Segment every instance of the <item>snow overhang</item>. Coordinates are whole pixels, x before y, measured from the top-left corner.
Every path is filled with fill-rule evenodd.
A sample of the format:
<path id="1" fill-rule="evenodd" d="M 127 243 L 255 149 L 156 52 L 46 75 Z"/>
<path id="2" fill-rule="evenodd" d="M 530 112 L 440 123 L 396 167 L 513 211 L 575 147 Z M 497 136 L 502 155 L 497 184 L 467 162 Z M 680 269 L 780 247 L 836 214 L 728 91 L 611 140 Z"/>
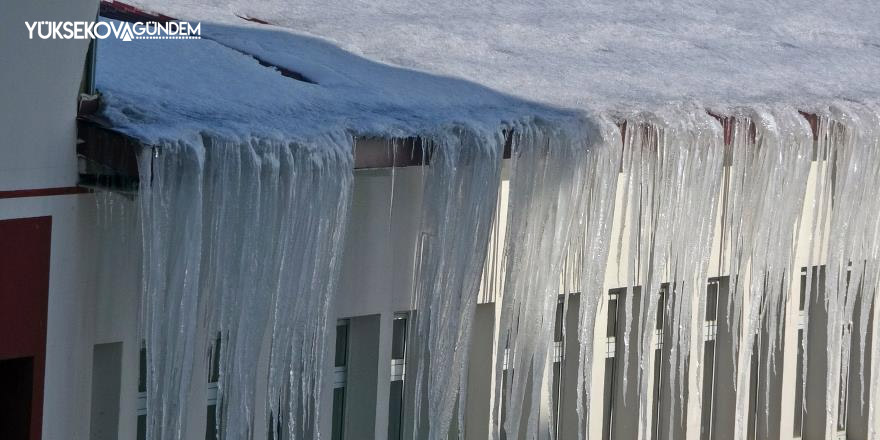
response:
<path id="1" fill-rule="evenodd" d="M 448 34 L 437 34 L 432 48 L 423 34 L 439 27 L 442 15 L 433 16 L 420 28 L 412 28 L 411 48 L 389 37 L 386 28 L 371 26 L 370 38 L 358 41 L 339 24 L 320 26 L 283 15 L 270 18 L 244 6 L 229 19 L 209 14 L 220 23 L 202 21 L 202 41 L 101 41 L 98 48 L 97 86 L 103 97 L 97 112 L 79 117 L 83 183 L 95 184 L 102 179 L 130 189 L 137 180 L 136 155 L 145 148 L 155 148 L 162 140 L 218 131 L 239 136 L 306 138 L 328 130 L 347 130 L 356 141 L 354 168 L 374 168 L 415 165 L 426 160 L 418 149 L 422 136 L 445 126 L 462 123 L 493 130 L 527 118 L 564 119 L 589 118 L 601 111 L 611 115 L 625 134 L 627 111 L 650 111 L 677 94 L 681 100 L 703 104 L 721 123 L 729 143 L 731 122 L 724 109 L 756 103 L 788 103 L 802 112 L 816 130 L 816 116 L 807 108 L 817 108 L 841 97 L 861 96 L 875 98 L 876 81 L 858 80 L 857 74 L 879 70 L 880 41 L 867 34 L 840 33 L 813 40 L 815 51 L 800 47 L 807 56 L 800 60 L 786 54 L 795 32 L 787 28 L 775 28 L 767 34 L 769 44 L 781 46 L 772 64 L 741 20 L 727 25 L 727 43 L 709 35 L 703 49 L 691 30 L 664 46 L 650 46 L 643 35 L 633 35 L 634 41 L 607 52 L 574 38 L 580 32 L 589 37 L 615 19 L 613 7 L 606 18 L 593 15 L 582 31 L 573 30 L 571 21 L 560 21 L 562 42 L 524 42 L 518 55 L 509 49 L 511 35 L 496 36 L 481 31 L 469 36 L 476 47 L 470 56 L 462 28 L 470 19 L 448 22 Z M 102 16 L 115 19 L 147 21 L 174 20 L 169 15 L 144 13 L 142 9 L 117 2 L 102 2 Z M 528 37 L 537 27 L 526 14 L 497 16 Z M 684 65 L 677 70 L 659 63 L 654 71 L 638 71 L 642 58 L 656 61 L 676 55 Z M 810 64 L 804 73 L 792 74 L 791 69 L 825 56 L 832 67 L 823 74 Z M 830 62 L 854 55 L 849 70 Z M 394 28 L 393 16 L 376 18 L 378 24 Z M 660 36 L 676 32 L 674 19 L 667 29 L 652 31 Z M 692 87 L 688 93 L 670 82 L 676 78 Z M 560 4 L 541 13 L 559 18 Z M 489 51 L 477 36 L 497 45 Z M 167 13 L 174 14 L 187 8 L 171 6 Z M 559 43 L 573 56 L 563 59 Z M 450 39 L 460 38 L 460 47 L 450 47 Z M 584 10 L 574 7 L 573 17 L 583 16 Z M 339 42 L 331 42 L 311 35 L 328 36 Z M 312 36 L 289 30 L 301 27 Z M 649 28 L 658 23 L 642 17 Z M 681 20 L 695 24 L 686 12 Z M 749 68 L 755 76 L 748 83 Z M 731 77 L 717 78 L 724 71 Z"/>

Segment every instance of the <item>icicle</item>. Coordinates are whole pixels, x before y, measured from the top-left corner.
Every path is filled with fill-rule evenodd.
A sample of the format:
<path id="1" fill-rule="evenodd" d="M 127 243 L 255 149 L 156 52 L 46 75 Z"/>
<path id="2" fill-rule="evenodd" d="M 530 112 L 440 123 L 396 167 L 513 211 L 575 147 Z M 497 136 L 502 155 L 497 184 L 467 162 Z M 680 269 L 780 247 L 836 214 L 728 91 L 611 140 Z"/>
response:
<path id="1" fill-rule="evenodd" d="M 143 308 L 148 368 L 147 389 L 148 439 L 186 439 L 185 424 L 195 358 L 218 331 L 221 336 L 220 369 L 217 412 L 219 438 L 252 439 L 255 424 L 269 421 L 255 419 L 256 382 L 261 375 L 269 374 L 268 410 L 275 431 L 283 424 L 286 438 L 318 438 L 319 406 L 328 308 L 334 297 L 352 180 L 351 138 L 344 134 L 330 134 L 307 144 L 257 140 L 242 141 L 204 134 L 195 144 L 169 144 L 140 159 L 141 184 L 140 203 L 144 240 L 144 304 Z M 270 371 L 259 371 L 258 361 L 264 340 L 271 329 Z"/>
<path id="2" fill-rule="evenodd" d="M 733 346 L 738 362 L 736 369 L 736 410 L 734 439 L 745 438 L 748 421 L 746 417 L 751 360 L 755 341 L 759 340 L 771 357 L 766 360 L 764 384 L 775 365 L 775 346 L 779 341 L 792 269 L 795 230 L 802 208 L 810 164 L 811 136 L 805 119 L 792 109 L 781 109 L 773 112 L 763 111 L 751 116 L 747 113 L 735 115 L 731 164 L 731 192 L 726 210 L 727 240 L 730 246 L 731 306 L 728 311 L 734 336 L 742 333 L 742 342 Z M 762 409 L 766 412 L 770 394 L 764 394 Z M 770 337 L 756 339 L 762 330 Z"/>
<path id="3" fill-rule="evenodd" d="M 840 407 L 846 404 L 851 357 L 852 334 L 857 330 L 862 341 L 866 337 L 867 323 L 854 330 L 853 323 L 857 318 L 866 319 L 875 297 L 878 267 L 878 214 L 880 208 L 875 191 L 880 185 L 880 152 L 877 141 L 877 115 L 869 110 L 851 106 L 847 108 L 832 108 L 830 112 L 820 115 L 819 143 L 827 143 L 830 152 L 829 163 L 833 170 L 833 185 L 830 189 L 834 204 L 830 220 L 828 244 L 827 271 L 825 279 L 826 305 L 828 313 L 827 330 L 828 343 L 826 352 L 829 365 L 826 372 L 826 438 L 836 434 Z M 856 317 L 856 304 L 861 304 L 861 309 Z"/>
<path id="4" fill-rule="evenodd" d="M 482 133 L 464 128 L 451 128 L 429 136 L 422 146 L 428 160 L 424 168 L 420 238 L 415 258 L 413 294 L 414 313 L 411 321 L 416 337 L 410 346 L 408 362 L 416 376 L 407 378 L 415 386 L 412 427 L 413 438 L 445 439 L 456 434 L 449 432 L 454 409 L 457 403 L 459 426 L 462 430 L 465 407 L 464 394 L 472 326 L 497 198 L 504 138 L 503 133 Z"/>
<path id="5" fill-rule="evenodd" d="M 591 413 L 591 384 L 594 350 L 595 324 L 604 296 L 603 288 L 605 272 L 609 250 L 621 156 L 621 141 L 618 127 L 609 121 L 602 121 L 601 130 L 601 141 L 589 149 L 587 158 L 583 216 L 577 226 L 577 234 L 574 238 L 574 249 L 580 252 L 580 266 L 574 270 L 579 270 L 580 277 L 578 290 L 581 294 L 579 313 L 579 328 L 578 332 L 579 350 L 576 400 L 578 419 L 578 438 L 585 438 L 585 429 L 589 424 Z"/>
<path id="6" fill-rule="evenodd" d="M 578 219 L 582 217 L 584 181 L 586 177 L 587 148 L 596 134 L 562 125 L 554 127 L 541 122 L 514 125 L 512 144 L 512 166 L 505 249 L 505 280 L 499 324 L 499 342 L 496 351 L 497 359 L 504 359 L 505 346 L 501 341 L 509 341 L 507 385 L 503 387 L 501 381 L 496 381 L 493 415 L 492 434 L 497 439 L 502 428 L 508 439 L 546 437 L 551 433 L 541 431 L 539 419 L 544 371 L 553 343 L 553 326 L 562 266 L 572 237 L 580 233 L 575 230 Z M 499 423 L 502 399 L 506 402 L 503 428 Z M 503 365 L 497 362 L 495 376 L 502 377 Z"/>
<path id="7" fill-rule="evenodd" d="M 668 435 L 673 437 L 674 427 L 684 421 L 684 393 L 687 382 L 686 372 L 691 354 L 691 339 L 702 327 L 693 328 L 693 322 L 703 322 L 705 305 L 705 285 L 718 201 L 717 190 L 721 182 L 724 149 L 721 130 L 717 122 L 700 109 L 678 109 L 672 108 L 656 115 L 637 115 L 627 119 L 622 170 L 628 183 L 624 190 L 624 200 L 628 199 L 630 232 L 628 239 L 630 261 L 624 321 L 624 360 L 629 359 L 629 342 L 634 319 L 632 303 L 636 286 L 641 286 L 638 324 L 636 328 L 639 388 L 639 438 L 650 438 L 649 394 L 650 375 L 658 312 L 664 315 L 664 343 L 669 351 L 667 379 L 671 393 L 677 393 L 679 405 L 669 406 Z M 658 310 L 661 290 L 666 290 L 664 310 Z M 626 394 L 628 362 L 624 361 L 624 397 Z M 701 353 L 703 344 L 697 344 L 696 352 Z M 697 361 L 693 366 L 698 372 L 701 367 Z"/>
<path id="8" fill-rule="evenodd" d="M 202 236 L 202 188 L 201 173 L 204 163 L 202 145 L 188 145 L 180 142 L 163 145 L 161 154 L 153 155 L 151 150 L 146 150 L 139 160 L 141 181 L 139 198 L 144 241 L 143 276 L 143 315 L 147 360 L 147 383 L 146 398 L 147 414 L 146 433 L 148 439 L 187 439 L 186 424 L 188 412 L 190 383 L 193 379 L 193 367 L 198 346 L 197 326 L 203 320 L 199 288 Z"/>
<path id="9" fill-rule="evenodd" d="M 667 316 L 664 322 L 664 346 L 669 343 L 669 393 L 678 395 L 678 406 L 669 405 L 668 438 L 675 438 L 674 427 L 685 422 L 685 395 L 688 367 L 696 369 L 697 377 L 702 377 L 702 332 L 705 319 L 706 283 L 718 201 L 718 188 L 721 184 L 724 149 L 721 127 L 703 112 L 698 111 L 686 119 L 686 125 L 673 131 L 670 147 L 678 152 L 672 155 L 674 162 L 667 165 L 673 170 L 668 177 L 672 182 L 670 204 L 662 208 L 669 211 L 670 232 L 669 255 L 670 287 L 666 299 Z M 692 398 L 699 398 L 701 389 L 690 390 Z M 694 353 L 695 362 L 689 363 L 692 352 L 692 342 L 696 342 Z M 694 336 L 698 337 L 698 341 L 691 341 Z"/>
<path id="10" fill-rule="evenodd" d="M 347 222 L 353 176 L 352 138 L 344 134 L 332 134 L 308 144 L 293 144 L 281 149 L 280 205 L 283 209 L 280 222 L 282 230 L 286 231 L 274 245 L 280 248 L 279 280 L 274 295 L 269 363 L 268 412 L 289 439 L 320 438 L 319 428 L 322 381 L 328 313 L 335 297 L 340 268 L 342 244 Z"/>

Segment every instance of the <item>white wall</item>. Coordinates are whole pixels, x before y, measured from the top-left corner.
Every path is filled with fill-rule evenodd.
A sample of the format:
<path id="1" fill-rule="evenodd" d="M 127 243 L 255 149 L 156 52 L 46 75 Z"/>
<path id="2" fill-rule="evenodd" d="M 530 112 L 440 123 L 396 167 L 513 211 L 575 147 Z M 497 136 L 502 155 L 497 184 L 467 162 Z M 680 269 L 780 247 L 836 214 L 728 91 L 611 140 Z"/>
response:
<path id="1" fill-rule="evenodd" d="M 95 255 L 93 245 L 94 197 L 89 194 L 15 199 L 0 199 L 0 220 L 51 215 L 52 221 L 45 379 L 43 411 L 43 439 L 87 439 L 89 427 L 89 397 L 91 390 L 91 369 L 95 313 L 93 276 Z"/>
<path id="2" fill-rule="evenodd" d="M 50 1 L 6 0 L 0 7 L 0 103 L 0 191 L 74 186 L 76 182 L 75 128 L 76 104 L 88 41 L 29 40 L 25 21 L 56 20 L 87 20 L 94 17 L 98 6 L 98 0 L 54 0 Z M 89 402 L 95 309 L 94 298 L 94 196 L 77 195 L 0 199 L 0 219 L 52 216 L 52 226 L 43 426 L 43 439 L 87 439 L 89 428 Z"/>
<path id="3" fill-rule="evenodd" d="M 0 8 L 0 85 L 0 150 L 0 191 L 39 188 L 70 186 L 76 184 L 75 123 L 77 99 L 88 44 L 87 40 L 29 40 L 25 21 L 58 20 L 93 20 L 98 8 L 98 0 L 5 0 Z"/>

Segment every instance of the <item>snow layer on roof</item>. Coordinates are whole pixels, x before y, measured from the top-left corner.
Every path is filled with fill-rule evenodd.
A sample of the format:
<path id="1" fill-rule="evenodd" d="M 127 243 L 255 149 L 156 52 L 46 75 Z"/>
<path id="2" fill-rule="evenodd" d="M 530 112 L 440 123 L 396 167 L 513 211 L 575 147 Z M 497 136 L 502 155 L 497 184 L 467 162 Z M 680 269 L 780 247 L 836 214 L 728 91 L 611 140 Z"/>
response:
<path id="1" fill-rule="evenodd" d="M 526 99 L 570 108 L 609 109 L 651 108 L 672 101 L 698 101 L 708 106 L 781 102 L 805 105 L 839 99 L 863 101 L 877 99 L 880 86 L 880 3 L 873 0 L 837 1 L 792 0 L 773 2 L 759 0 L 638 2 L 558 0 L 554 1 L 478 0 L 469 2 L 369 0 L 272 0 L 261 2 L 239 0 L 133 0 L 140 7 L 182 18 L 231 22 L 247 16 L 335 42 L 344 50 L 381 62 L 469 80 Z M 279 54 L 281 46 L 263 48 Z"/>
<path id="2" fill-rule="evenodd" d="M 351 54 L 323 40 L 291 32 L 286 29 L 243 22 L 234 25 L 203 22 L 201 26 L 202 40 L 103 40 L 99 43 L 96 79 L 97 88 L 103 95 L 103 114 L 114 127 L 151 143 L 197 136 L 206 132 L 232 138 L 252 137 L 285 140 L 312 140 L 329 133 L 345 131 L 356 135 L 393 137 L 426 134 L 447 126 L 461 124 L 494 132 L 504 123 L 518 121 L 536 116 L 572 121 L 581 118 L 577 114 L 515 98 L 469 81 L 396 67 Z M 285 77 L 274 65 L 296 71 L 315 83 Z"/>

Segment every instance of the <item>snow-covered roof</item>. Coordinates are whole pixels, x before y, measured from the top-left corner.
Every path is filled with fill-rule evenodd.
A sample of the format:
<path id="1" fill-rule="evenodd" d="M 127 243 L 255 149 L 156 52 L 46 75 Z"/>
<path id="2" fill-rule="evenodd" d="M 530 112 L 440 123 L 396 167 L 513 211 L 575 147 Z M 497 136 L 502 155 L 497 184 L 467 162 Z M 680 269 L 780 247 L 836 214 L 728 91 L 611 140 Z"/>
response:
<path id="1" fill-rule="evenodd" d="M 463 2 L 433 1 L 272 0 L 264 2 L 235 0 L 130 0 L 142 9 L 193 21 L 201 20 L 204 40 L 120 42 L 103 40 L 99 52 L 99 85 L 119 111 L 147 112 L 146 118 L 172 118 L 161 123 L 180 124 L 179 119 L 222 118 L 230 123 L 279 130 L 298 120 L 297 130 L 328 124 L 366 133 L 408 132 L 456 120 L 481 121 L 489 124 L 528 114 L 552 114 L 561 109 L 601 113 L 658 108 L 671 102 L 687 102 L 711 108 L 768 103 L 789 103 L 804 109 L 836 100 L 877 101 L 880 90 L 880 2 L 865 0 L 843 2 L 829 1 L 645 2 L 627 3 L 611 0 L 585 2 L 570 0 L 544 2 L 501 0 Z M 301 73 L 318 85 L 287 79 L 237 50 Z M 269 25 L 253 23 L 242 18 L 265 20 Z M 128 118 L 143 130 L 143 121 Z M 124 126 L 125 117 L 114 121 Z"/>
<path id="2" fill-rule="evenodd" d="M 470 81 L 396 67 L 351 54 L 325 41 L 278 28 L 249 23 L 232 25 L 201 23 L 202 40 L 102 40 L 98 49 L 97 87 L 103 95 L 103 116 L 117 129 L 149 143 L 182 138 L 208 131 L 228 137 L 252 136 L 281 139 L 313 139 L 326 133 L 343 131 L 366 136 L 403 137 L 424 134 L 448 125 L 465 123 L 471 127 L 495 131 L 502 123 L 538 115 L 550 118 L 578 118 L 573 113 L 515 98 Z M 304 81 L 285 76 L 274 65 L 293 71 L 309 80 Z"/>

